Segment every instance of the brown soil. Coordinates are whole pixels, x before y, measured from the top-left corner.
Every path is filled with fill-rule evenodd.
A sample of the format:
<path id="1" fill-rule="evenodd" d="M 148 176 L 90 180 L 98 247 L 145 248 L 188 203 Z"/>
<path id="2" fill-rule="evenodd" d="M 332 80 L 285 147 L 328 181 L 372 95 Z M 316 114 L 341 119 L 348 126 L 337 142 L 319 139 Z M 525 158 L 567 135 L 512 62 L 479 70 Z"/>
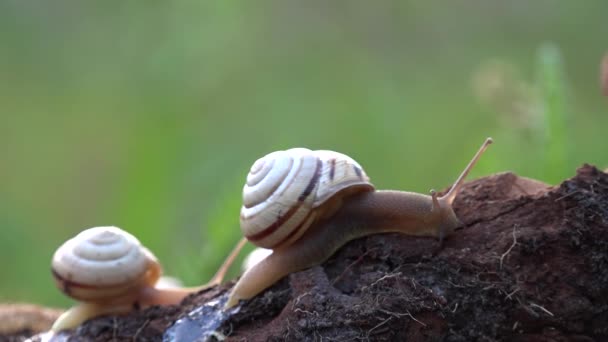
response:
<path id="1" fill-rule="evenodd" d="M 58 309 L 46 308 L 30 304 L 13 303 L 9 304 L 0 304 L 0 341 L 22 341 L 26 337 L 42 331 L 48 330 L 52 325 L 54 321 L 58 318 L 62 311 Z"/>
<path id="2" fill-rule="evenodd" d="M 468 182 L 455 204 L 456 213 L 464 223 L 464 228 L 448 238 L 440 250 L 436 240 L 392 234 L 376 235 L 350 242 L 322 265 L 291 275 L 246 304 L 219 329 L 231 341 L 358 341 L 608 341 L 608 175 L 586 164 L 579 169 L 577 175 L 558 186 L 550 188 L 539 182 L 504 173 Z M 68 335 L 70 341 L 161 341 L 163 333 L 177 318 L 228 290 L 233 283 L 188 297 L 180 307 L 153 308 L 121 317 L 104 317 L 90 321 Z"/>

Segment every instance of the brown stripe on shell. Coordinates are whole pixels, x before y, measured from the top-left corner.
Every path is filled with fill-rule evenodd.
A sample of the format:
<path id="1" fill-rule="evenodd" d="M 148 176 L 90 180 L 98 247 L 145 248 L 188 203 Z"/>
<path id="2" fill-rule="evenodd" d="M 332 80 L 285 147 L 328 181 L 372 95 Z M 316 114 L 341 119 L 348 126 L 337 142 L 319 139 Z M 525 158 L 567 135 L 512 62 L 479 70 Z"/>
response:
<path id="1" fill-rule="evenodd" d="M 79 283 L 69 280 L 60 275 L 54 268 L 51 268 L 52 275 L 61 286 L 61 289 L 64 293 L 69 294 L 71 293 L 71 289 L 75 287 L 79 288 L 90 289 L 94 289 L 99 287 L 97 286 Z"/>
<path id="2" fill-rule="evenodd" d="M 321 160 L 317 158 L 317 165 L 315 171 L 315 172 L 309 183 L 303 192 L 298 198 L 298 201 L 303 202 L 310 194 L 317 184 L 321 175 L 322 164 Z"/>
<path id="3" fill-rule="evenodd" d="M 359 179 L 363 180 L 362 173 L 361 169 L 357 166 L 356 165 L 352 165 L 354 170 L 357 175 Z"/>
<path id="4" fill-rule="evenodd" d="M 310 194 L 315 187 L 319 180 L 321 171 L 322 163 L 320 159 L 317 159 L 317 164 L 315 172 L 309 183 L 297 200 L 298 202 L 293 206 L 284 214 L 279 217 L 268 227 L 263 229 L 259 232 L 251 235 L 247 235 L 246 238 L 251 241 L 258 241 L 272 234 L 293 216 L 298 210 L 302 206 L 303 202 Z"/>
<path id="5" fill-rule="evenodd" d="M 336 159 L 335 158 L 331 158 L 329 162 L 330 162 L 330 175 L 329 173 L 330 180 L 332 180 L 333 181 L 335 174 Z"/>
<path id="6" fill-rule="evenodd" d="M 251 235 L 247 235 L 246 238 L 251 241 L 258 241 L 272 234 L 290 218 L 293 216 L 302 205 L 302 203 L 298 203 L 292 207 L 283 215 L 277 218 L 271 225 L 257 233 Z"/>
<path id="7" fill-rule="evenodd" d="M 287 241 L 288 241 L 295 235 L 304 227 L 310 225 L 309 219 L 311 218 L 312 212 L 313 211 L 309 211 L 309 212 L 306 216 L 300 223 L 300 224 L 291 231 L 288 235 L 278 242 L 269 248 L 274 249 L 282 245 Z"/>

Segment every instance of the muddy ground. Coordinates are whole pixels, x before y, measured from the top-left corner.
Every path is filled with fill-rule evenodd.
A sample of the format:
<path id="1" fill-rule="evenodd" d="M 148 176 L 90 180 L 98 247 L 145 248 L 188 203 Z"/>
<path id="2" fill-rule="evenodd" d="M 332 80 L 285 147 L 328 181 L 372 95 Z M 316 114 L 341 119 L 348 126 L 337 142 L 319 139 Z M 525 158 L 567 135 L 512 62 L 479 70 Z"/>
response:
<path id="1" fill-rule="evenodd" d="M 229 341 L 608 341 L 608 175 L 587 164 L 578 170 L 576 176 L 554 187 L 506 173 L 486 177 L 467 183 L 455 203 L 455 210 L 465 226 L 448 238 L 440 250 L 436 240 L 392 234 L 376 235 L 350 242 L 323 265 L 291 275 L 248 303 L 219 329 Z M 66 336 L 71 341 L 161 341 L 164 331 L 177 319 L 229 289 L 232 283 L 191 296 L 180 307 L 153 308 L 121 317 L 104 317 L 90 321 Z"/>

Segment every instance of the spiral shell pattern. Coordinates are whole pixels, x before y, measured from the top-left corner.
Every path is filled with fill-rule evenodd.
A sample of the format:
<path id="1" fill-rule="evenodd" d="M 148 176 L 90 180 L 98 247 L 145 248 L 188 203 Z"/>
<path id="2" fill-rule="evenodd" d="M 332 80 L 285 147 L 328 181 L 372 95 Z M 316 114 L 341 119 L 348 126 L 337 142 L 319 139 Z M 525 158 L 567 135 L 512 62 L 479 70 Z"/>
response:
<path id="1" fill-rule="evenodd" d="M 103 297 L 103 293 L 96 293 L 95 290 L 106 288 L 114 289 L 109 292 L 119 292 L 137 285 L 145 275 L 150 261 L 156 262 L 154 256 L 146 249 L 140 243 L 134 236 L 116 227 L 95 227 L 83 231 L 59 247 L 52 258 L 52 272 L 57 282 L 67 294 L 76 297 Z"/>
<path id="2" fill-rule="evenodd" d="M 289 150 L 273 152 L 257 160 L 253 165 L 248 175 L 243 191 L 243 202 L 240 218 L 242 232 L 252 243 L 264 248 L 275 248 L 288 245 L 294 242 L 306 231 L 319 215 L 315 209 L 337 194 L 350 193 L 358 191 L 370 191 L 374 189 L 367 176 L 359 164 L 349 157 L 333 151 L 313 151 L 303 148 L 294 148 Z"/>

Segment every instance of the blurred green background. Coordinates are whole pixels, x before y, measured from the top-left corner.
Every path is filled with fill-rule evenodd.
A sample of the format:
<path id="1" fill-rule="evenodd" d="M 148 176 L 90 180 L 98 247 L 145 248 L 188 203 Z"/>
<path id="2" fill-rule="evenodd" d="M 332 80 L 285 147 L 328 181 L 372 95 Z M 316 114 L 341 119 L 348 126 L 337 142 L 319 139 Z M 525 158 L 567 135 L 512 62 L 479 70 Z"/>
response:
<path id="1" fill-rule="evenodd" d="M 166 271 L 192 286 L 208 280 L 240 235 L 238 220 L 242 184 L 252 162 L 269 151 L 297 146 L 331 149 L 347 153 L 363 165 L 377 187 L 424 191 L 448 187 L 486 136 L 494 136 L 495 142 L 471 177 L 509 170 L 552 183 L 571 176 L 582 162 L 608 167 L 605 138 L 608 125 L 608 102 L 598 91 L 598 64 L 606 49 L 608 1 L 453 1 L 449 2 L 395 1 L 107 1 L 101 2 L 4 0 L 0 4 L 0 257 L 4 264 L 0 278 L 0 301 L 25 301 L 64 306 L 70 302 L 53 285 L 48 267 L 54 248 L 84 228 L 101 225 L 117 225 L 135 234 L 164 263 Z"/>

